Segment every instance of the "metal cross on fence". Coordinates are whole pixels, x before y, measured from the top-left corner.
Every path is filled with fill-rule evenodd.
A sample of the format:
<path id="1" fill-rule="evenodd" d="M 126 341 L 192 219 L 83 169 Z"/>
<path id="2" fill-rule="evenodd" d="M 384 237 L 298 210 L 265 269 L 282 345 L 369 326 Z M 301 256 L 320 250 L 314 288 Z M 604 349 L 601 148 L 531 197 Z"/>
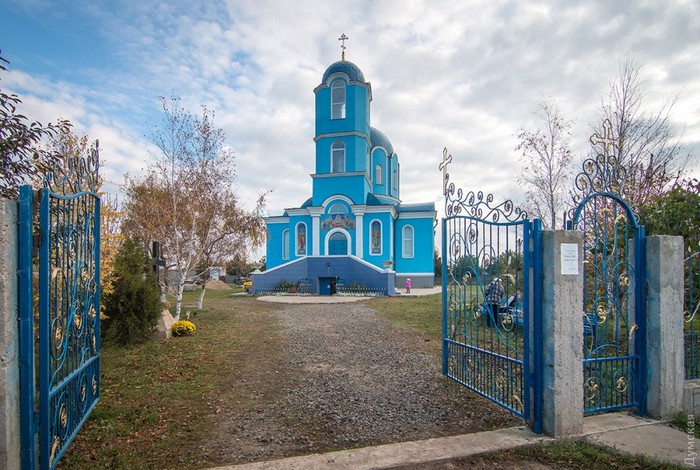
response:
<path id="1" fill-rule="evenodd" d="M 597 132 L 593 134 L 590 138 L 591 143 L 594 145 L 603 144 L 604 155 L 607 157 L 610 156 L 609 149 L 611 145 L 614 147 L 617 145 L 617 142 L 613 135 L 611 122 L 607 118 L 603 123 L 603 136 L 600 136 Z"/>
<path id="2" fill-rule="evenodd" d="M 443 195 L 447 195 L 447 182 L 448 178 L 447 169 L 447 165 L 452 162 L 452 155 L 448 153 L 447 148 L 444 148 L 443 153 L 443 159 L 438 168 L 443 171 Z"/>

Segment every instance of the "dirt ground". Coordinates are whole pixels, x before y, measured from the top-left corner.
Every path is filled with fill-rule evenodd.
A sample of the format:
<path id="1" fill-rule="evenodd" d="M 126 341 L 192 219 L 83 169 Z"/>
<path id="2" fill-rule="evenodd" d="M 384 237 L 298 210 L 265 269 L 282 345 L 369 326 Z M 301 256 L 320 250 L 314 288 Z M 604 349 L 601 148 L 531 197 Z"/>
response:
<path id="1" fill-rule="evenodd" d="M 279 343 L 265 347 L 265 338 L 261 337 L 248 357 L 247 367 L 256 373 L 242 375 L 231 385 L 237 388 L 237 409 L 245 412 L 221 413 L 206 452 L 216 454 L 215 459 L 233 464 L 298 455 L 488 430 L 522 424 L 521 420 L 488 401 L 441 376 L 439 339 L 394 327 L 371 308 L 370 302 L 338 305 L 284 305 L 270 313 L 277 327 L 274 333 Z"/>

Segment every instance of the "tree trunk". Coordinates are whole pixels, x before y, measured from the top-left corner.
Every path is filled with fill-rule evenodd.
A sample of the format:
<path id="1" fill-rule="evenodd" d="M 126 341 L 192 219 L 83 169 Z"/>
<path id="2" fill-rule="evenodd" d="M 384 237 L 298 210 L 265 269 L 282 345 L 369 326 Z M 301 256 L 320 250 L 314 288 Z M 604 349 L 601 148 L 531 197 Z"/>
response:
<path id="1" fill-rule="evenodd" d="M 203 306 L 203 299 L 205 294 L 206 288 L 205 289 L 205 284 L 203 281 L 202 286 L 202 288 L 201 288 L 198 300 L 197 307 L 198 310 L 202 310 Z"/>
<path id="2" fill-rule="evenodd" d="M 176 300 L 174 320 L 179 322 L 181 310 L 182 304 L 182 299 L 184 287 L 184 282 L 179 282 L 177 286 L 176 295 L 175 294 Z"/>

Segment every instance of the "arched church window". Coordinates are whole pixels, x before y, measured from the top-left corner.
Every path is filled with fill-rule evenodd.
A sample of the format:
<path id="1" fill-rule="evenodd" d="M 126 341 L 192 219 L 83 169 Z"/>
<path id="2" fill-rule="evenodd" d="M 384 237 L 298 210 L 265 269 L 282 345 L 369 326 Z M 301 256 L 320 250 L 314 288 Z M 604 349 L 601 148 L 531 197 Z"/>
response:
<path id="1" fill-rule="evenodd" d="M 300 223 L 297 225 L 296 242 L 296 255 L 303 256 L 307 254 L 307 247 L 306 226 L 304 223 Z"/>
<path id="2" fill-rule="evenodd" d="M 345 144 L 341 141 L 337 141 L 332 144 L 331 149 L 331 173 L 338 173 L 345 172 Z"/>
<path id="3" fill-rule="evenodd" d="M 346 206 L 342 204 L 338 203 L 334 203 L 330 208 L 329 207 L 328 214 L 347 214 L 348 210 Z"/>
<path id="4" fill-rule="evenodd" d="M 375 168 L 375 184 L 383 184 L 382 181 L 382 168 L 381 164 L 377 164 Z"/>
<path id="5" fill-rule="evenodd" d="M 396 168 L 393 172 L 392 187 L 394 190 L 397 189 L 398 185 L 398 174 Z"/>
<path id="6" fill-rule="evenodd" d="M 344 81 L 340 79 L 333 82 L 331 88 L 331 119 L 344 119 L 346 116 L 346 85 Z"/>
<path id="7" fill-rule="evenodd" d="M 289 259 L 290 255 L 290 232 L 288 229 L 283 231 L 282 238 L 282 258 L 285 260 Z"/>
<path id="8" fill-rule="evenodd" d="M 407 225 L 402 228 L 402 254 L 403 258 L 414 258 L 414 231 L 413 226 Z"/>
<path id="9" fill-rule="evenodd" d="M 370 229 L 370 253 L 373 255 L 382 255 L 382 231 L 381 222 L 377 220 L 373 220 L 371 224 Z"/>

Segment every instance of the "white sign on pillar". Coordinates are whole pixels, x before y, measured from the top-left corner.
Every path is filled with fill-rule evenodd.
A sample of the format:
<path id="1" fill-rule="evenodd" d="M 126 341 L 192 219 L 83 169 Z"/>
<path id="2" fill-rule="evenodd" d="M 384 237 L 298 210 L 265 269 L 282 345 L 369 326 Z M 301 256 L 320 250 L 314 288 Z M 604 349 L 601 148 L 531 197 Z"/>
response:
<path id="1" fill-rule="evenodd" d="M 560 245 L 561 261 L 561 275 L 579 275 L 579 267 L 578 244 L 563 243 Z"/>

